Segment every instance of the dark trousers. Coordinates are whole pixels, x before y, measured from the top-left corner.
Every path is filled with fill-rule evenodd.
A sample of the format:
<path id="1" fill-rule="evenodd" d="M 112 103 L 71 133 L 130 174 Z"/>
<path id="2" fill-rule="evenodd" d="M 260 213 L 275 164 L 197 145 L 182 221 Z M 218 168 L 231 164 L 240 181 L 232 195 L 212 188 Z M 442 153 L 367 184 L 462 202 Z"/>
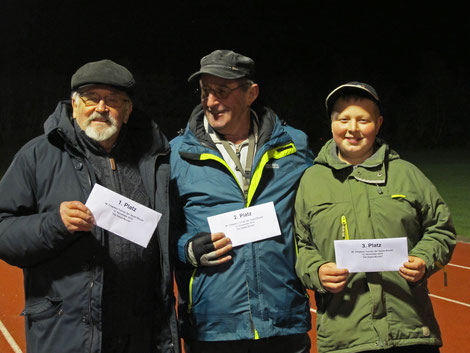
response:
<path id="1" fill-rule="evenodd" d="M 283 336 L 279 336 L 254 340 L 222 341 L 196 341 L 184 342 L 185 353 L 265 353 L 309 353 L 311 344 L 310 339 L 307 333 L 302 334 Z"/>
<path id="2" fill-rule="evenodd" d="M 438 346 L 422 345 L 413 345 L 411 346 L 395 347 L 388 349 L 384 350 L 364 351 L 364 353 L 378 352 L 383 353 L 439 353 L 440 351 Z"/>
<path id="3" fill-rule="evenodd" d="M 156 352 L 156 348 L 152 347 L 152 335 L 150 330 L 143 328 L 141 332 L 133 335 L 110 337 L 104 339 L 102 346 L 102 353 L 151 353 Z"/>

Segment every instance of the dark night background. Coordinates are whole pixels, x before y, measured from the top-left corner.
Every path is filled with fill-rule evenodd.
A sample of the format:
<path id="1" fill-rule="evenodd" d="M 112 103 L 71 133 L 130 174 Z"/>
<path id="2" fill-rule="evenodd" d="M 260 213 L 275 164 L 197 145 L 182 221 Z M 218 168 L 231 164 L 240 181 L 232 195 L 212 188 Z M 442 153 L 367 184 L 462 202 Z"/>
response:
<path id="1" fill-rule="evenodd" d="M 288 123 L 303 130 L 309 135 L 315 152 L 330 135 L 329 124 L 323 106 L 326 95 L 339 84 L 353 80 L 368 82 L 376 88 L 383 102 L 385 123 L 380 134 L 397 149 L 435 149 L 470 148 L 468 123 L 470 116 L 469 20 L 466 10 L 450 1 L 436 3 L 404 1 L 263 1 L 190 1 L 186 0 L 131 2 L 74 1 L 40 1 L 2 0 L 0 5 L 1 57 L 0 66 L 1 94 L 0 115 L 0 171 L 8 166 L 14 154 L 25 142 L 42 133 L 42 125 L 59 100 L 68 99 L 70 92 L 70 76 L 85 62 L 109 58 L 129 68 L 134 74 L 138 83 L 135 105 L 151 114 L 170 139 L 185 125 L 191 111 L 198 100 L 186 78 L 199 68 L 199 59 L 215 49 L 230 49 L 252 57 L 257 65 L 257 80 L 261 88 L 260 100 L 267 103 Z"/>

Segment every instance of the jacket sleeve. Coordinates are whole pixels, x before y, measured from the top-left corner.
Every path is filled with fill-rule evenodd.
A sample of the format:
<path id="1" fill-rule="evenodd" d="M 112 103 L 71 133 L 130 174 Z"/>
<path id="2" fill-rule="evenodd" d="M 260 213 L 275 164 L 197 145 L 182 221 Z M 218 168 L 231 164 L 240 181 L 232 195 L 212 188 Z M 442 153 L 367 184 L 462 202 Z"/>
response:
<path id="1" fill-rule="evenodd" d="M 186 257 L 186 242 L 195 234 L 190 234 L 187 232 L 186 219 L 184 212 L 184 206 L 180 197 L 180 194 L 178 186 L 178 178 L 183 174 L 181 169 L 183 168 L 178 151 L 178 142 L 175 146 L 175 141 L 180 141 L 180 137 L 178 137 L 170 142 L 170 144 L 172 149 L 170 157 L 171 174 L 170 179 L 170 241 L 174 256 L 177 265 L 191 266 Z"/>
<path id="2" fill-rule="evenodd" d="M 311 232 L 308 220 L 308 206 L 305 201 L 304 197 L 306 188 L 308 188 L 308 180 L 305 173 L 300 182 L 297 192 L 294 210 L 294 224 L 298 249 L 298 255 L 296 263 L 296 272 L 304 286 L 320 293 L 324 293 L 326 292 L 321 283 L 318 274 L 319 267 L 329 261 L 325 260 L 318 249 L 315 243 L 314 234 Z"/>
<path id="3" fill-rule="evenodd" d="M 176 180 L 173 179 L 170 184 L 170 207 L 171 211 L 170 216 L 170 238 L 175 257 L 179 265 L 184 264 L 192 267 L 186 256 L 186 246 L 190 238 L 197 234 L 193 234 L 187 231 L 186 220 L 183 209 L 184 207 L 180 199 Z"/>
<path id="4" fill-rule="evenodd" d="M 418 183 L 417 183 L 419 199 L 417 207 L 421 217 L 421 228 L 423 233 L 421 238 L 410 251 L 409 255 L 419 257 L 426 262 L 427 270 L 427 277 L 438 271 L 442 266 L 447 264 L 450 260 L 456 244 L 456 234 L 449 208 L 433 184 L 420 171 L 416 169 Z"/>
<path id="5" fill-rule="evenodd" d="M 58 204 L 56 209 L 39 212 L 38 198 L 35 177 L 36 167 L 34 159 L 22 150 L 16 155 L 14 160 L 0 182 L 0 258 L 8 263 L 22 268 L 34 266 L 55 256 L 64 248 L 79 236 L 79 232 L 73 234 L 68 232 L 60 217 Z"/>

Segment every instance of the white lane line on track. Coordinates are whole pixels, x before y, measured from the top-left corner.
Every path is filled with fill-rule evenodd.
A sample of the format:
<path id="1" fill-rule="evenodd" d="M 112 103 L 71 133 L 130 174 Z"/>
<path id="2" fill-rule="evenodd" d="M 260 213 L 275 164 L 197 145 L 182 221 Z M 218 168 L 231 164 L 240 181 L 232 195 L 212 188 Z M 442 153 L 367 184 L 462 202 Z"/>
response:
<path id="1" fill-rule="evenodd" d="M 443 300 L 457 304 L 468 307 L 470 307 L 470 304 L 469 304 L 462 302 L 461 302 L 447 298 L 439 296 L 433 294 L 429 294 L 430 297 L 432 297 Z"/>
<path id="2" fill-rule="evenodd" d="M 451 266 L 460 268 L 468 270 L 470 270 L 470 267 L 459 265 L 454 264 L 450 263 L 449 262 L 448 266 Z"/>
<path id="3" fill-rule="evenodd" d="M 0 333 L 1 331 L 7 341 L 14 352 L 15 353 L 23 353 L 22 351 L 13 338 L 7 329 L 4 325 L 2 321 L 0 319 Z"/>

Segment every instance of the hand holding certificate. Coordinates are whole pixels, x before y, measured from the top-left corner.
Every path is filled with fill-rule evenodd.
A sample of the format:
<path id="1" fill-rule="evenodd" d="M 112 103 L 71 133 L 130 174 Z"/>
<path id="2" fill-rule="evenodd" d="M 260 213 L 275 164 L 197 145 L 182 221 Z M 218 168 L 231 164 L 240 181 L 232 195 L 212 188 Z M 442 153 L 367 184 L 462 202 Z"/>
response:
<path id="1" fill-rule="evenodd" d="M 85 205 L 92 211 L 97 225 L 103 228 L 146 248 L 153 234 L 162 215 L 155 211 L 104 187 L 96 183 Z"/>
<path id="2" fill-rule="evenodd" d="M 335 240 L 334 243 L 336 258 L 336 264 L 338 268 L 347 268 L 350 273 L 359 272 L 371 272 L 394 271 L 398 271 L 403 264 L 408 261 L 407 237 L 399 238 L 375 239 L 343 240 Z"/>

